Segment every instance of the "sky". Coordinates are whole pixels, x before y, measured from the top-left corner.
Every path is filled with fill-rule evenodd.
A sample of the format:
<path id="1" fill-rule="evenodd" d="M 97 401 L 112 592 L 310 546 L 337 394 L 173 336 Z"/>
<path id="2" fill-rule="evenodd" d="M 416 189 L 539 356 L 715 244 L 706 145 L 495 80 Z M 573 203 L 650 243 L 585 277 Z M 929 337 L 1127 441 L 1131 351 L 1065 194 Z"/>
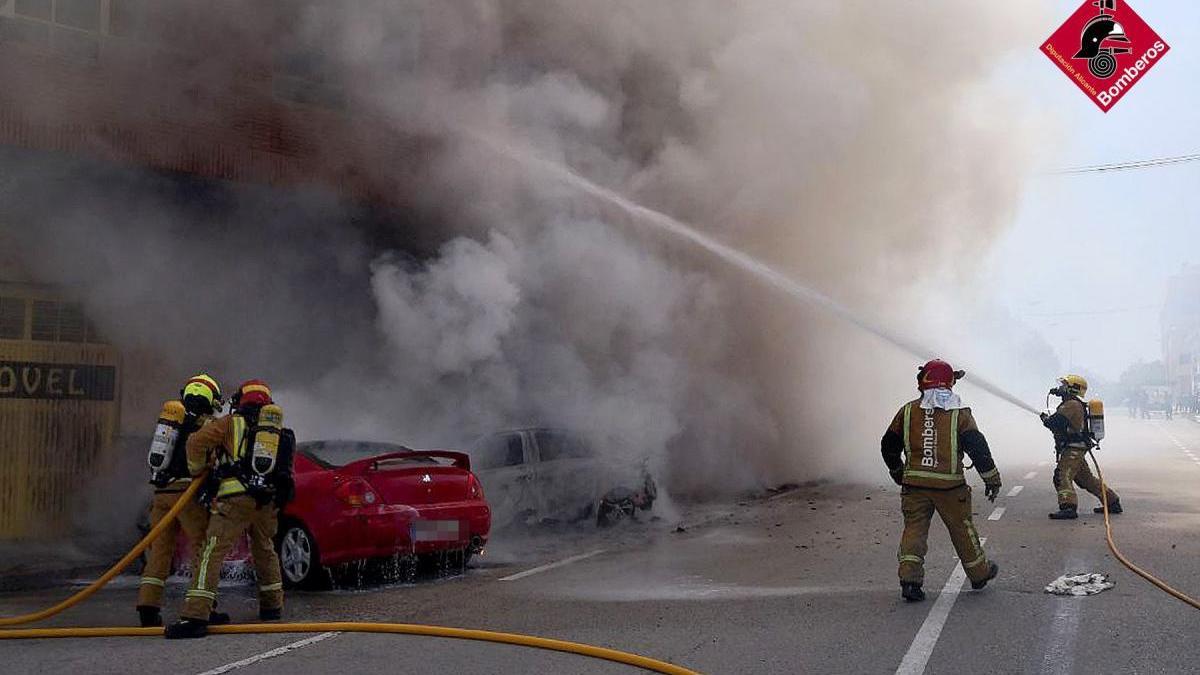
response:
<path id="1" fill-rule="evenodd" d="M 982 274 L 997 303 L 1038 331 L 1053 347 L 1063 365 L 1115 378 L 1133 361 L 1160 358 L 1159 310 L 1165 295 L 1167 279 L 1186 263 L 1200 263 L 1200 162 L 1142 170 L 1066 176 L 1052 175 L 1053 169 L 1200 153 L 1200 97 L 1194 83 L 1200 82 L 1200 2 L 1139 0 L 1131 6 L 1171 47 L 1165 58 L 1107 113 L 1102 112 L 1039 51 L 1039 42 L 999 66 L 995 85 L 1041 114 L 1053 137 L 1024 193 L 1017 218 L 987 255 Z M 1047 2 L 1059 23 L 1080 5 L 1077 0 Z M 1109 312 L 1079 317 L 1054 316 L 1068 312 Z M 1043 39 L 1058 27 L 1046 25 Z"/>

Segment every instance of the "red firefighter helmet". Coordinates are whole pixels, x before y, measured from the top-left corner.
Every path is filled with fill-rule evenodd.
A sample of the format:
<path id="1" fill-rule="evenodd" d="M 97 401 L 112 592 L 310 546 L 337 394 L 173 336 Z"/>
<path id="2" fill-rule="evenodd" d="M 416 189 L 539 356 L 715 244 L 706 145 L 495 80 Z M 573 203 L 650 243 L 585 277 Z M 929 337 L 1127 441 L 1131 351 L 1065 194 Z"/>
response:
<path id="1" fill-rule="evenodd" d="M 273 403 L 269 386 L 261 380 L 253 379 L 243 383 L 233 395 L 232 402 L 237 408 L 254 407 L 259 407 Z"/>
<path id="2" fill-rule="evenodd" d="M 935 388 L 952 388 L 956 381 L 965 375 L 964 371 L 957 371 L 948 363 L 940 359 L 933 359 L 919 367 L 917 379 L 919 390 L 923 391 Z"/>

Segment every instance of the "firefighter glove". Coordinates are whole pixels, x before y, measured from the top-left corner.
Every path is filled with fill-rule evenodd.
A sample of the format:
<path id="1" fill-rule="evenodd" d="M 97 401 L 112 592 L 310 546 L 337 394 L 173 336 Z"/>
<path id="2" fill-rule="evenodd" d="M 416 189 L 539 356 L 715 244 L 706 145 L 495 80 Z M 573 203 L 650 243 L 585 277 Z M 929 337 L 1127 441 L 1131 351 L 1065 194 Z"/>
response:
<path id="1" fill-rule="evenodd" d="M 893 481 L 898 485 L 902 485 L 903 483 L 904 472 L 903 469 L 897 469 L 889 472 Z"/>
<path id="2" fill-rule="evenodd" d="M 988 483 L 985 486 L 985 495 L 989 501 L 994 502 L 1001 489 L 1001 483 L 998 481 L 994 482 Z"/>

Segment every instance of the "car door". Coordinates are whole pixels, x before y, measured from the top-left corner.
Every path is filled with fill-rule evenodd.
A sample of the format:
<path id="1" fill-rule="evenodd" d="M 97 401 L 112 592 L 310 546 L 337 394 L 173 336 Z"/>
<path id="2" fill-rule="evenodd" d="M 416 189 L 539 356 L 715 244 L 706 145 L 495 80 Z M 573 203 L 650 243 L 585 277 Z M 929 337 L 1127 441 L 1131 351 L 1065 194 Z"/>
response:
<path id="1" fill-rule="evenodd" d="M 517 431 L 497 433 L 487 437 L 476 444 L 472 452 L 473 471 L 481 482 L 485 497 L 492 511 L 493 526 L 499 528 L 518 520 L 525 514 L 537 511 L 538 500 L 535 492 L 532 449 L 524 433 Z"/>
<path id="2" fill-rule="evenodd" d="M 577 434 L 557 429 L 537 429 L 527 433 L 534 449 L 537 460 L 535 467 L 539 517 L 569 523 L 594 516 L 592 511 L 599 496 L 600 489 L 595 459 L 587 442 Z"/>

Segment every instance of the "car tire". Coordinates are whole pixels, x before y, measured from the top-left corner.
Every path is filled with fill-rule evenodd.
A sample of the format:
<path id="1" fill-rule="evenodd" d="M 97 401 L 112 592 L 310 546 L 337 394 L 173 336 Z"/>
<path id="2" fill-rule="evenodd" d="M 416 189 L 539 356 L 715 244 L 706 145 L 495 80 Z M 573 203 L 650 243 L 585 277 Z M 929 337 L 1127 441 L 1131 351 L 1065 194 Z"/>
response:
<path id="1" fill-rule="evenodd" d="M 320 556 L 316 540 L 311 533 L 303 524 L 296 521 L 284 521 L 281 525 L 276 546 L 280 561 L 282 576 L 285 587 L 307 589 L 323 589 L 329 585 L 330 577 L 328 572 L 320 563 Z"/>

